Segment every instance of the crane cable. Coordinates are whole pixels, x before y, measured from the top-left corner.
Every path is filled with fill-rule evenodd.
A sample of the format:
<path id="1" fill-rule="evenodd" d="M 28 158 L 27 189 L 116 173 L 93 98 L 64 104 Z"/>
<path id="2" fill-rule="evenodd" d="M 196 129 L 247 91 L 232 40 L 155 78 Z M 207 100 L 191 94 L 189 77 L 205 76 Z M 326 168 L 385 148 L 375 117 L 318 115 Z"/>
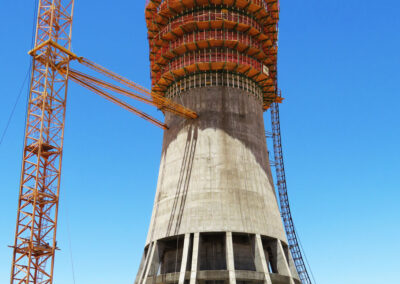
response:
<path id="1" fill-rule="evenodd" d="M 21 86 L 17 97 L 15 102 L 13 106 L 4 130 L 1 136 L 0 141 L 0 147 L 2 143 L 3 142 L 9 127 L 14 114 L 19 101 L 22 93 L 24 89 L 27 79 L 28 79 L 31 67 L 31 63 L 26 73 L 25 77 Z"/>
<path id="2" fill-rule="evenodd" d="M 315 279 L 314 275 L 306 255 L 298 233 L 294 225 L 294 230 L 297 236 L 298 242 L 303 255 L 304 255 L 305 261 L 308 267 L 308 269 L 310 272 L 312 278 L 315 284 L 316 283 L 317 283 Z"/>
<path id="3" fill-rule="evenodd" d="M 70 230 L 69 217 L 68 202 L 65 202 L 66 214 L 66 223 L 68 240 L 69 252 L 70 259 L 71 265 L 72 276 L 73 282 L 74 284 L 76 283 L 75 274 L 74 264 L 73 257 L 72 247 L 71 234 Z"/>
<path id="4" fill-rule="evenodd" d="M 23 82 L 20 88 L 19 94 L 18 95 L 10 114 L 4 130 L 1 136 L 0 141 L 0 148 L 2 144 L 2 142 L 3 142 L 14 114 L 16 108 L 20 99 L 22 93 L 26 82 L 28 78 L 31 79 L 30 72 L 32 68 L 32 60 L 30 60 L 30 63 Z M 32 27 L 31 38 L 31 49 L 33 49 L 35 37 L 36 23 L 35 21 L 37 17 L 38 4 L 38 0 L 35 0 L 34 7 L 33 6 L 34 11 L 33 14 L 34 14 Z M 27 97 L 26 104 L 28 104 L 29 98 L 29 93 L 28 93 Z M 25 114 L 25 122 L 26 120 L 26 115 L 28 114 Z M 25 132 L 25 126 L 24 128 L 24 134 Z M 29 88 L 28 91 L 29 92 Z"/>

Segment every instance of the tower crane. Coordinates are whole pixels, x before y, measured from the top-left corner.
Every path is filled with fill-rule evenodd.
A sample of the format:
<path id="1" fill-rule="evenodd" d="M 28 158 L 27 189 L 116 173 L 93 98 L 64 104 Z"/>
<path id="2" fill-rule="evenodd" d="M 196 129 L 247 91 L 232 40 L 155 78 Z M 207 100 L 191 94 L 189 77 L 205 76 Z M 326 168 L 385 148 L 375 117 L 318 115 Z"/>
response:
<path id="1" fill-rule="evenodd" d="M 155 94 L 143 87 L 83 57 L 79 57 L 71 51 L 71 30 L 73 19 L 74 0 L 39 0 L 34 47 L 29 53 L 33 59 L 24 143 L 23 157 L 18 204 L 18 208 L 13 255 L 11 277 L 11 284 L 16 283 L 27 284 L 31 283 L 40 284 L 53 283 L 54 261 L 54 256 L 57 249 L 56 236 L 64 133 L 65 113 L 67 97 L 68 81 L 71 80 L 163 129 L 168 129 L 166 124 L 121 100 L 112 94 L 112 92 L 134 99 L 186 118 L 193 119 L 197 117 L 196 113 L 164 97 Z M 110 83 L 72 68 L 70 62 L 86 67 L 114 81 Z"/>
<path id="2" fill-rule="evenodd" d="M 163 129 L 167 129 L 168 125 L 120 99 L 115 94 L 139 101 L 155 107 L 164 112 L 170 112 L 188 119 L 196 119 L 198 114 L 187 108 L 153 92 L 83 57 L 80 57 L 71 51 L 71 41 L 74 4 L 74 0 L 38 0 L 38 7 L 34 47 L 29 53 L 33 59 L 24 141 L 23 156 L 18 203 L 18 208 L 10 282 L 12 284 L 49 284 L 53 283 L 54 257 L 57 249 L 56 234 L 57 227 L 65 117 L 68 83 L 71 80 L 97 94 L 146 120 Z M 296 267 L 303 283 L 311 283 L 297 242 L 288 202 L 280 139 L 279 112 L 278 104 L 273 103 L 272 110 L 275 158 L 279 163 L 278 189 L 282 214 L 285 221 L 285 228 L 289 238 L 291 250 L 295 257 Z M 85 73 L 77 69 L 71 68 L 73 64 L 78 68 L 83 66 L 107 78 L 107 81 Z"/>

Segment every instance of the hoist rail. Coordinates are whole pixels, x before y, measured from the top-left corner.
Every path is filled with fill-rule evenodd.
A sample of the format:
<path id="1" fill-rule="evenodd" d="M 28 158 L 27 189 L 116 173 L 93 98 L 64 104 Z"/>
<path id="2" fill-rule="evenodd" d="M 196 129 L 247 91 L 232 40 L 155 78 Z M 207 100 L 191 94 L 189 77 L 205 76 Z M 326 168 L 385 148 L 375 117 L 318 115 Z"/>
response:
<path id="1" fill-rule="evenodd" d="M 304 262 L 298 241 L 291 213 L 288 196 L 285 172 L 283 157 L 280 126 L 279 107 L 279 103 L 272 103 L 271 108 L 272 135 L 274 152 L 275 166 L 277 182 L 281 212 L 282 217 L 288 241 L 288 244 L 300 279 L 302 284 L 312 284 L 311 280 Z"/>
<path id="2" fill-rule="evenodd" d="M 106 91 L 102 90 L 90 81 L 82 78 L 76 75 L 75 73 L 71 72 L 70 75 L 70 79 L 80 85 L 101 96 L 123 108 L 131 112 L 161 128 L 165 130 L 165 129 L 169 128 L 165 124 L 158 120 L 143 112 L 106 92 Z"/>
<path id="3" fill-rule="evenodd" d="M 134 91 L 136 95 L 131 92 L 124 94 L 136 100 L 138 100 L 154 106 L 158 108 L 175 114 L 189 119 L 193 119 L 197 118 L 197 114 L 193 111 L 163 96 L 153 93 L 149 90 L 116 73 L 109 70 L 85 58 L 80 57 L 78 62 L 85 66 L 90 68 L 95 71 L 106 76 L 111 79 L 126 86 Z M 84 75 L 86 74 L 80 73 Z"/>

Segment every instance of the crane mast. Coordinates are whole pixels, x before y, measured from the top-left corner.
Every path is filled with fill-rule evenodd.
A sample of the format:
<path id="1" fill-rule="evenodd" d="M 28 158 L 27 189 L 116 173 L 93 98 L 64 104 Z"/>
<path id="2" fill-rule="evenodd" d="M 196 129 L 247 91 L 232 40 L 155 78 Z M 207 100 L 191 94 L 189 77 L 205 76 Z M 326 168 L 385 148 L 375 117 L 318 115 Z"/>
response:
<path id="1" fill-rule="evenodd" d="M 114 96 L 109 92 L 114 92 L 124 96 L 156 107 L 161 110 L 190 119 L 196 118 L 198 114 L 164 97 L 153 93 L 149 90 L 87 59 L 78 56 L 71 52 L 71 31 L 73 16 L 74 0 L 39 0 L 34 48 L 29 53 L 33 58 L 32 70 L 26 123 L 17 217 L 11 276 L 11 284 L 18 283 L 53 284 L 54 255 L 57 248 L 56 237 L 63 145 L 67 89 L 69 79 L 163 129 L 169 128 L 164 123 Z M 72 60 L 114 81 L 110 83 L 69 67 Z"/>
<path id="2" fill-rule="evenodd" d="M 54 255 L 57 248 L 56 241 L 56 234 L 62 155 L 68 75 L 70 56 L 66 51 L 70 50 L 74 0 L 39 0 L 35 40 L 35 47 L 36 53 L 41 59 L 33 58 L 32 70 L 25 133 L 22 168 L 19 193 L 18 208 L 11 277 L 11 283 L 52 283 L 54 266 Z M 54 65 L 63 66 L 67 71 L 63 74 L 59 73 Z M 60 49 L 45 43 L 50 41 L 56 43 L 64 49 Z"/>

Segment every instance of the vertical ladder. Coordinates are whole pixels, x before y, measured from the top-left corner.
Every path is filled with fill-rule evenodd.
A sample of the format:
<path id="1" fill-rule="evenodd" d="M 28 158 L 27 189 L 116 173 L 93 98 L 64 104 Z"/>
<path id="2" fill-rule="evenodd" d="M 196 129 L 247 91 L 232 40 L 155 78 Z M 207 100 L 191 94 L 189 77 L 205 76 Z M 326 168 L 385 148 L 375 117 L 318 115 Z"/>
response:
<path id="1" fill-rule="evenodd" d="M 302 256 L 291 213 L 288 196 L 282 149 L 280 125 L 279 108 L 278 103 L 274 102 L 271 106 L 272 137 L 273 141 L 276 176 L 277 187 L 278 189 L 282 220 L 284 224 L 290 250 L 300 279 L 302 284 L 312 284 L 311 280 Z"/>

